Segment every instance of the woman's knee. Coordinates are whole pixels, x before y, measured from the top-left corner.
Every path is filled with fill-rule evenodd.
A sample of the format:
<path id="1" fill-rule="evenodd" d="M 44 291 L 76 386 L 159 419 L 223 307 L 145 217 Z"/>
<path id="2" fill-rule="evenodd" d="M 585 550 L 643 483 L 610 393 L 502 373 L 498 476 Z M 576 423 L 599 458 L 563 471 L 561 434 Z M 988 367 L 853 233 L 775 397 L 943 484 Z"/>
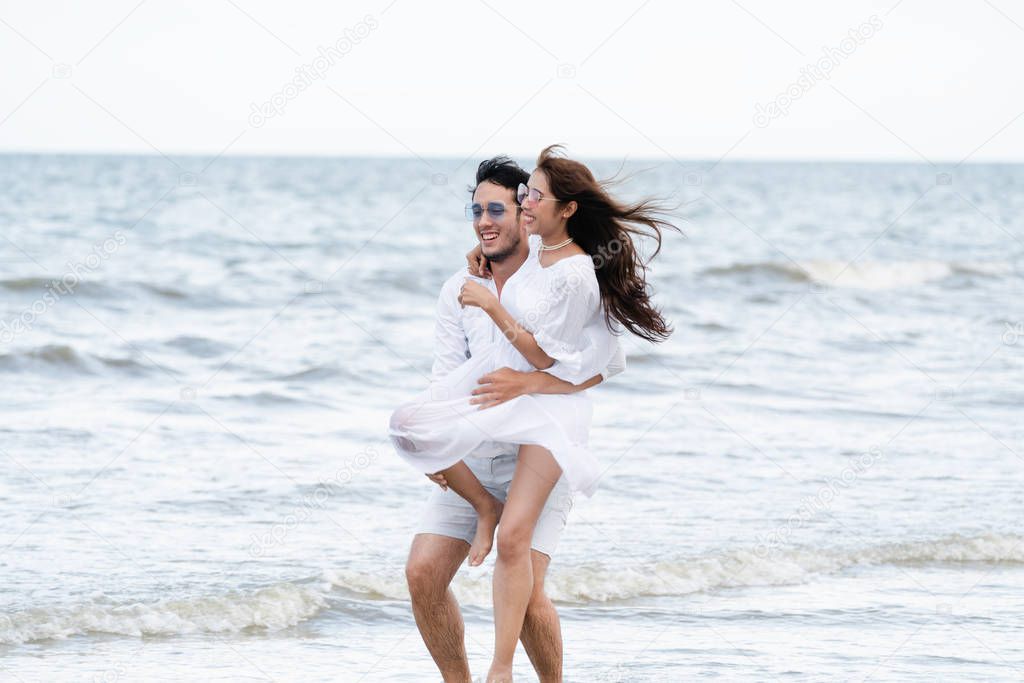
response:
<path id="1" fill-rule="evenodd" d="M 415 409 L 407 405 L 403 405 L 393 411 L 389 420 L 389 427 L 392 432 L 397 432 L 404 433 L 410 430 L 416 424 L 415 419 L 417 413 Z"/>
<path id="2" fill-rule="evenodd" d="M 497 550 L 499 555 L 507 559 L 519 559 L 523 557 L 528 557 L 534 529 L 533 525 L 513 522 L 507 523 L 503 520 L 498 526 L 497 541 Z"/>

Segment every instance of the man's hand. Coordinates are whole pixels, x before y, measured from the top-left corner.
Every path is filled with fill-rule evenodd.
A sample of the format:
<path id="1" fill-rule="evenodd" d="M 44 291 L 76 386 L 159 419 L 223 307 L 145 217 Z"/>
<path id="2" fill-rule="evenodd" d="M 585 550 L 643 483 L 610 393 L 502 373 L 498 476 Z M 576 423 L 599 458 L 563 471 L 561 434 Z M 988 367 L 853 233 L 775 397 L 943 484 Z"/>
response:
<path id="1" fill-rule="evenodd" d="M 487 311 L 499 302 L 495 294 L 479 283 L 467 278 L 462 287 L 458 299 L 459 302 L 462 307 L 471 306 L 475 306 Z"/>
<path id="2" fill-rule="evenodd" d="M 501 404 L 524 394 L 535 393 L 534 380 L 536 373 L 516 371 L 508 367 L 504 367 L 485 375 L 478 380 L 479 387 L 472 392 L 474 398 L 470 399 L 470 404 L 479 405 L 481 410 Z"/>
<path id="3" fill-rule="evenodd" d="M 438 472 L 439 473 L 428 474 L 424 475 L 429 479 L 440 486 L 443 490 L 447 490 L 448 486 L 447 481 L 445 477 L 442 473 Z"/>
<path id="4" fill-rule="evenodd" d="M 478 243 L 471 251 L 466 254 L 468 270 L 472 275 L 488 279 L 491 277 L 489 260 L 483 255 L 481 245 Z"/>

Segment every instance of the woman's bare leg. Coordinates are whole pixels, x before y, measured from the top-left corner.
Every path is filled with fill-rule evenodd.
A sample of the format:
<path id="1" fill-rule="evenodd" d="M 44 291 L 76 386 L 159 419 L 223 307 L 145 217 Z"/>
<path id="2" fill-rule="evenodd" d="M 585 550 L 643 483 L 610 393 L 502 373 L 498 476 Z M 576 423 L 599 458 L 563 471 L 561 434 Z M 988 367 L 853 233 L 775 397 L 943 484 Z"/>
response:
<path id="1" fill-rule="evenodd" d="M 450 488 L 471 504 L 478 516 L 476 531 L 468 556 L 470 566 L 479 566 L 492 548 L 495 530 L 502 515 L 503 504 L 486 489 L 464 461 L 459 462 L 441 472 L 445 477 Z"/>
<path id="2" fill-rule="evenodd" d="M 539 446 L 523 445 L 520 449 L 515 471 L 503 512 L 498 537 L 498 555 L 495 566 L 493 596 L 495 627 L 495 651 L 487 682 L 496 683 L 511 681 L 513 658 L 523 625 L 525 613 L 534 585 L 531 544 L 536 523 L 553 488 L 561 475 L 561 469 L 549 451 Z"/>

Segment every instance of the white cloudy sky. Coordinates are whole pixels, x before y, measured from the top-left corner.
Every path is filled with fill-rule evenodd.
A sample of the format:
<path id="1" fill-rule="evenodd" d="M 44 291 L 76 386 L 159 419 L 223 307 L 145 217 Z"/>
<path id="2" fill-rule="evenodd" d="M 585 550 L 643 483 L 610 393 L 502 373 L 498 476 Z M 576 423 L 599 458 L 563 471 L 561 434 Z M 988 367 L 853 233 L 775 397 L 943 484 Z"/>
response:
<path id="1" fill-rule="evenodd" d="M 811 158 L 955 161 L 1021 161 L 1024 156 L 1024 5 L 1012 0 L 859 0 L 841 3 L 804 0 L 693 2 L 626 0 L 616 3 L 380 0 L 365 2 L 238 0 L 106 0 L 90 2 L 0 1 L 0 150 L 184 153 L 459 156 L 505 152 L 530 156 L 549 141 L 567 142 L 576 155 L 642 158 L 719 159 Z M 358 29 L 365 34 L 310 87 L 285 100 L 282 113 L 253 126 L 251 105 L 271 100 L 317 52 Z M 828 48 L 840 49 L 849 31 L 871 20 L 880 28 L 835 61 L 830 77 L 795 86 L 799 94 L 784 115 L 755 126 L 755 111 L 797 82 L 803 68 L 820 60 Z"/>

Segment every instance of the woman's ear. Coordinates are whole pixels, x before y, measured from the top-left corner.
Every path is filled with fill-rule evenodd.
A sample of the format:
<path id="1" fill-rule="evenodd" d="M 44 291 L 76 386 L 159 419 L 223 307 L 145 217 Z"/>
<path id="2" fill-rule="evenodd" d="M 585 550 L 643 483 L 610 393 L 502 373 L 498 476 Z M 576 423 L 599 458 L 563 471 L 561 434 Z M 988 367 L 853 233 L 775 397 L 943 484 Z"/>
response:
<path id="1" fill-rule="evenodd" d="M 578 206 L 576 201 L 569 201 L 566 205 L 561 216 L 566 219 L 570 218 L 576 211 Z"/>

